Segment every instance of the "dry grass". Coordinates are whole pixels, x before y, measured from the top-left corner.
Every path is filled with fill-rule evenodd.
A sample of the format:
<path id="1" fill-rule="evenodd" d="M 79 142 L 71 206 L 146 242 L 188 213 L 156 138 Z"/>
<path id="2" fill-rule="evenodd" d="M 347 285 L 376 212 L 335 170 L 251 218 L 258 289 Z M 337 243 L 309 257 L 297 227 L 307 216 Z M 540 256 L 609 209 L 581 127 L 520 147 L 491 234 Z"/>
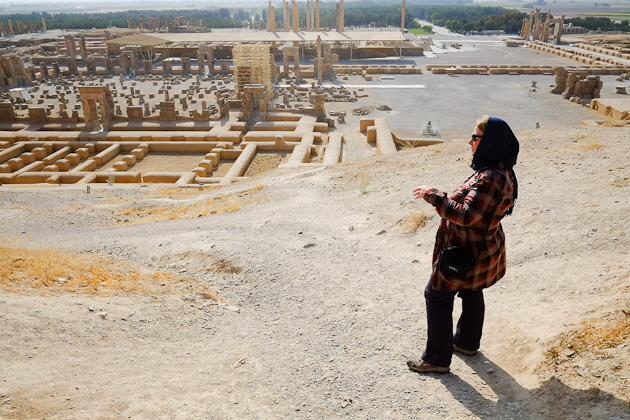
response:
<path id="1" fill-rule="evenodd" d="M 237 274 L 241 272 L 242 270 L 241 268 L 233 264 L 229 261 L 224 259 L 219 259 L 216 263 L 214 271 L 222 273 Z"/>
<path id="2" fill-rule="evenodd" d="M 399 147 L 399 151 L 400 149 L 402 151 L 415 149 L 424 146 L 423 142 L 419 141 L 408 140 L 406 141 L 396 141 L 396 143 Z"/>
<path id="3" fill-rule="evenodd" d="M 577 353 L 593 352 L 599 355 L 606 356 L 605 349 L 615 347 L 623 343 L 626 338 L 630 337 L 630 311 L 622 310 L 604 318 L 603 320 L 597 321 L 591 321 L 583 323 L 581 327 L 561 337 L 558 344 L 548 349 L 546 355 L 549 360 L 556 362 L 563 349 L 569 349 Z"/>
<path id="4" fill-rule="evenodd" d="M 155 198 L 185 198 L 195 196 L 209 191 L 218 188 L 217 186 L 207 186 L 197 186 L 175 187 L 167 187 L 157 188 L 153 190 L 148 192 L 149 197 L 153 196 Z"/>
<path id="5" fill-rule="evenodd" d="M 178 276 L 164 272 L 152 272 L 135 267 L 127 263 L 121 263 L 102 256 L 92 255 L 73 254 L 50 248 L 42 249 L 28 248 L 23 240 L 4 238 L 0 247 L 0 287 L 5 290 L 17 292 L 31 290 L 59 293 L 76 293 L 106 295 L 120 292 L 158 294 L 172 294 L 198 292 L 203 293 L 211 299 L 217 300 L 216 296 L 205 284 L 194 279 Z"/>
<path id="6" fill-rule="evenodd" d="M 577 149 L 584 151 L 593 151 L 605 147 L 605 144 L 595 141 L 591 141 L 591 142 L 583 144 L 577 146 Z"/>
<path id="7" fill-rule="evenodd" d="M 577 134 L 573 137 L 570 139 L 574 142 L 577 142 L 578 140 L 582 140 L 590 136 L 586 133 L 580 133 L 578 134 Z"/>
<path id="8" fill-rule="evenodd" d="M 412 213 L 408 215 L 403 219 L 402 224 L 402 228 L 404 233 L 413 233 L 417 231 L 420 227 L 424 227 L 427 221 L 431 219 L 432 215 L 423 210 L 417 210 Z"/>
<path id="9" fill-rule="evenodd" d="M 173 205 L 157 208 L 144 209 L 140 208 L 129 208 L 120 211 L 119 216 L 125 219 L 119 220 L 114 224 L 124 226 L 137 224 L 198 217 L 206 216 L 214 214 L 219 214 L 235 212 L 239 210 L 243 207 L 254 202 L 250 194 L 263 188 L 263 184 L 259 184 L 244 192 L 227 196 L 212 198 L 193 204 Z"/>

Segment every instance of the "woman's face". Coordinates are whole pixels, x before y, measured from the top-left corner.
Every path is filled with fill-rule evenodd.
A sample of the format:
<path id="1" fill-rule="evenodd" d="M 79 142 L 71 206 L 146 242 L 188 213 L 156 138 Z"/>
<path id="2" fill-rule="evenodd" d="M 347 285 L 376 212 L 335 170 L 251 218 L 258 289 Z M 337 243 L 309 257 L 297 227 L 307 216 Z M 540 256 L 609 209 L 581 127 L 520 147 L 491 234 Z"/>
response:
<path id="1" fill-rule="evenodd" d="M 477 127 L 476 126 L 472 133 L 471 140 L 470 139 L 469 144 L 471 147 L 472 155 L 474 156 L 477 149 L 479 145 L 482 140 L 483 132 Z"/>

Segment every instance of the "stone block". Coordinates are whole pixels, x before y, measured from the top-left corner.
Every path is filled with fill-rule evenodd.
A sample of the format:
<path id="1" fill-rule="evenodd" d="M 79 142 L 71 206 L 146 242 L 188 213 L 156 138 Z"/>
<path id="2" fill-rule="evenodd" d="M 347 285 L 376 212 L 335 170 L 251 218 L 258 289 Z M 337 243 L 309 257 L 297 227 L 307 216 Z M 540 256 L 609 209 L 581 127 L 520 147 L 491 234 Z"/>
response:
<path id="1" fill-rule="evenodd" d="M 202 160 L 198 163 L 198 166 L 206 169 L 206 171 L 211 171 L 213 167 L 213 165 L 211 161 L 206 159 Z"/>
<path id="2" fill-rule="evenodd" d="M 59 167 L 55 165 L 49 165 L 43 168 L 43 172 L 59 172 Z"/>
<path id="3" fill-rule="evenodd" d="M 79 156 L 80 160 L 84 160 L 88 158 L 90 154 L 87 148 L 80 148 L 76 150 L 75 153 Z"/>
<path id="4" fill-rule="evenodd" d="M 121 172 L 126 170 L 128 166 L 126 162 L 124 161 L 120 161 L 118 162 L 117 162 L 113 165 L 113 169 Z"/>
<path id="5" fill-rule="evenodd" d="M 194 168 L 193 171 L 196 175 L 197 176 L 201 177 L 205 177 L 207 172 L 206 168 L 198 166 L 199 167 Z"/>
<path id="6" fill-rule="evenodd" d="M 81 160 L 80 156 L 76 153 L 71 153 L 67 155 L 66 155 L 65 159 L 67 159 L 70 163 L 71 166 L 73 166 L 77 165 L 80 161 Z"/>
<path id="7" fill-rule="evenodd" d="M 68 159 L 64 158 L 65 159 L 59 159 L 53 164 L 59 168 L 59 171 L 65 172 L 69 170 L 71 165 L 70 166 L 70 162 Z"/>
<path id="8" fill-rule="evenodd" d="M 136 160 L 140 160 L 144 158 L 145 152 L 143 149 L 134 149 L 129 153 L 134 156 Z"/>
<path id="9" fill-rule="evenodd" d="M 9 165 L 7 164 L 1 164 L 0 167 L 0 173 L 10 173 L 12 172 Z"/>
<path id="10" fill-rule="evenodd" d="M 27 153 L 23 153 L 20 157 L 25 165 L 32 163 L 36 160 L 34 153 L 30 152 L 25 152 Z"/>
<path id="11" fill-rule="evenodd" d="M 7 162 L 12 172 L 16 171 L 24 167 L 24 162 L 19 158 L 14 158 L 7 161 Z"/>
<path id="12" fill-rule="evenodd" d="M 219 157 L 220 155 L 216 153 L 209 153 L 205 155 L 205 160 L 209 160 L 211 163 L 213 167 L 217 165 L 219 160 Z"/>
<path id="13" fill-rule="evenodd" d="M 142 143 L 136 148 L 141 149 L 144 151 L 145 155 L 149 153 L 149 147 L 147 143 Z"/>
<path id="14" fill-rule="evenodd" d="M 87 150 L 88 150 L 90 154 L 94 154 L 95 152 L 95 148 L 94 144 L 88 143 L 84 146 Z"/>
<path id="15" fill-rule="evenodd" d="M 136 157 L 134 155 L 130 154 L 131 155 L 125 155 L 122 159 L 127 165 L 129 167 L 135 165 L 136 161 Z"/>
<path id="16" fill-rule="evenodd" d="M 43 147 L 37 147 L 32 150 L 32 152 L 37 160 L 41 160 L 46 157 L 48 153 L 47 152 Z"/>

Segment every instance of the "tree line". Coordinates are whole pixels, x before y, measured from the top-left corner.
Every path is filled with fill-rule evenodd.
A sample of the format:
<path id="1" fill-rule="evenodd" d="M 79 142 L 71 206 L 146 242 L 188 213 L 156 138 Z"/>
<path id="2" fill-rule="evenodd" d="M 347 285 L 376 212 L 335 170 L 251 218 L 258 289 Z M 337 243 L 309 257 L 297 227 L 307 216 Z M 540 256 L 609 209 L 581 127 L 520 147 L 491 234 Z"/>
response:
<path id="1" fill-rule="evenodd" d="M 1 21 L 6 24 L 9 19 L 14 23 L 20 21 L 25 24 L 32 21 L 41 29 L 41 17 L 45 18 L 48 29 L 104 29 L 108 27 L 127 27 L 127 16 L 131 16 L 132 22 L 137 23 L 138 16 L 142 15 L 145 22 L 151 17 L 159 18 L 163 25 L 165 18 L 171 21 L 179 16 L 183 16 L 194 24 L 199 20 L 208 28 L 238 28 L 247 27 L 261 29 L 266 28 L 267 9 L 229 9 L 224 7 L 213 9 L 194 9 L 161 11 L 149 10 L 132 10 L 121 12 L 93 13 L 63 13 L 33 12 L 29 14 L 10 14 L 0 15 Z M 495 6 L 411 4 L 406 6 L 405 19 L 405 27 L 410 28 L 420 27 L 414 19 L 422 19 L 459 33 L 478 32 L 485 30 L 503 30 L 507 33 L 518 33 L 527 14 Z M 375 27 L 399 26 L 401 22 L 401 4 L 380 5 L 370 0 L 346 3 L 344 14 L 346 27 L 370 26 Z M 606 17 L 565 18 L 565 23 L 571 23 L 575 26 L 582 26 L 588 30 L 617 31 L 629 32 L 630 28 L 627 19 L 618 23 Z M 336 24 L 336 3 L 328 2 L 320 2 L 320 28 L 334 28 Z M 283 28 L 283 12 L 281 7 L 275 8 L 276 28 Z M 299 18 L 301 27 L 306 27 L 306 17 L 305 4 L 301 3 Z M 292 24 L 292 13 L 289 17 Z"/>
<path id="2" fill-rule="evenodd" d="M 630 32 L 629 20 L 623 20 L 619 22 L 616 22 L 608 18 L 602 17 L 584 17 L 586 18 L 577 17 L 575 18 L 565 19 L 564 22 L 573 24 L 573 26 L 580 26 L 591 31 L 596 31 L 600 30 L 605 31 L 613 31 Z"/>

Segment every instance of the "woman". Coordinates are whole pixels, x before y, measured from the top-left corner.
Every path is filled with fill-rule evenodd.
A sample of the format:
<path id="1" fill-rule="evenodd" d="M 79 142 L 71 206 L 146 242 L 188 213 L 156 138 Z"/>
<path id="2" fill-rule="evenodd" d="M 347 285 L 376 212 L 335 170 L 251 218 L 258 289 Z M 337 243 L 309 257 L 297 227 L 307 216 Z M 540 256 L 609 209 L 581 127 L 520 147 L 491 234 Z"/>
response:
<path id="1" fill-rule="evenodd" d="M 415 188 L 413 192 L 415 199 L 422 198 L 435 207 L 442 220 L 436 236 L 436 242 L 433 255 L 433 266 L 431 278 L 425 290 L 428 330 L 427 347 L 420 361 L 407 361 L 409 369 L 418 372 L 448 372 L 453 351 L 474 355 L 480 346 L 485 310 L 483 289 L 492 285 L 504 276 L 506 267 L 504 235 L 500 221 L 507 214 L 511 214 L 517 195 L 517 181 L 513 170 L 519 150 L 519 143 L 507 123 L 500 119 L 485 116 L 477 121 L 470 142 L 473 158 L 471 167 L 476 172 L 458 188 L 450 197 L 445 193 L 424 185 Z M 439 259 L 441 251 L 450 245 L 466 249 L 475 258 L 472 267 L 462 276 L 456 277 L 443 268 L 440 272 Z M 463 310 L 454 335 L 452 314 L 455 295 L 462 299 Z"/>

